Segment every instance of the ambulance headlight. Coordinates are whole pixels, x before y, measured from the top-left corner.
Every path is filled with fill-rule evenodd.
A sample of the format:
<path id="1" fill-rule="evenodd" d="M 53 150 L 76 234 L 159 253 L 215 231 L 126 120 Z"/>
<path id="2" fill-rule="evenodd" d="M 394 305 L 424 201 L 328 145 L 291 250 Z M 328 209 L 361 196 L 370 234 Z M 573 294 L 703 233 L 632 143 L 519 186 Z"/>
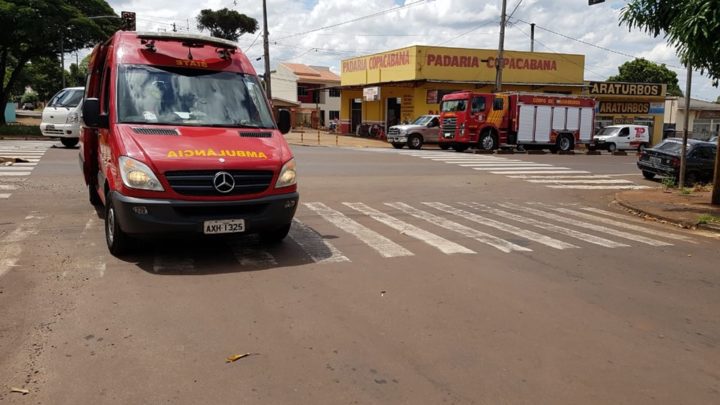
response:
<path id="1" fill-rule="evenodd" d="M 274 188 L 281 188 L 290 186 L 296 184 L 296 164 L 294 158 L 284 164 Z"/>
<path id="2" fill-rule="evenodd" d="M 139 161 L 122 155 L 119 159 L 120 171 L 123 182 L 126 186 L 130 188 L 157 191 L 164 191 L 164 189 L 155 175 L 149 167 L 143 163 Z"/>

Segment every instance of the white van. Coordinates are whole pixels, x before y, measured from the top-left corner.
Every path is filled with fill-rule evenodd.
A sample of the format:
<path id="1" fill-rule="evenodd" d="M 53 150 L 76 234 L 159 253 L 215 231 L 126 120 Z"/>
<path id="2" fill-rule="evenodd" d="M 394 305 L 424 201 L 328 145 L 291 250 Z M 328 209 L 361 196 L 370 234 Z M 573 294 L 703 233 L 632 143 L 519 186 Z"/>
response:
<path id="1" fill-rule="evenodd" d="M 603 149 L 613 152 L 620 150 L 634 149 L 640 151 L 649 146 L 649 127 L 640 125 L 611 125 L 603 128 L 595 134 L 594 138 L 588 147 L 590 150 Z"/>
<path id="2" fill-rule="evenodd" d="M 84 94 L 84 87 L 73 87 L 63 89 L 53 96 L 43 111 L 40 127 L 42 134 L 47 137 L 60 138 L 63 145 L 69 148 L 77 145 L 80 134 L 80 130 L 82 106 L 82 102 Z"/>

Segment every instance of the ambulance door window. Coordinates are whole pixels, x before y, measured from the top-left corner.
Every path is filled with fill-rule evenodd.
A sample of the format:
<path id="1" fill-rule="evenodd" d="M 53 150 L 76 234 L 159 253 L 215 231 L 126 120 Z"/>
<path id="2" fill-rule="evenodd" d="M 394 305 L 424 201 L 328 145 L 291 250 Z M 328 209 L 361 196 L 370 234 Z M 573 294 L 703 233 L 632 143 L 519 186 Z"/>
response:
<path id="1" fill-rule="evenodd" d="M 630 137 L 630 128 L 628 127 L 623 127 L 618 134 L 618 147 L 622 149 L 628 148 L 629 147 Z"/>
<path id="2" fill-rule="evenodd" d="M 107 68 L 104 75 L 102 85 L 102 93 L 101 106 L 100 111 L 101 109 L 101 114 L 108 114 L 110 109 L 110 82 L 111 72 L 110 68 Z"/>

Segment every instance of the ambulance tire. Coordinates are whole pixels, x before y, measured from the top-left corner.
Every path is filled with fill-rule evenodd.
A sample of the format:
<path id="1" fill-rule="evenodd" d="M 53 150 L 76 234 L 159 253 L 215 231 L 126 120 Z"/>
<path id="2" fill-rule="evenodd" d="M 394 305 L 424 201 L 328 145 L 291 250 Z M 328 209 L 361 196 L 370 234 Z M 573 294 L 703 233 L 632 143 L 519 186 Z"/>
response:
<path id="1" fill-rule="evenodd" d="M 106 241 L 108 249 L 112 255 L 118 257 L 128 252 L 130 249 L 131 240 L 129 236 L 122 231 L 119 224 L 113 202 L 112 198 L 109 194 L 106 199 L 105 226 Z"/>
<path id="2" fill-rule="evenodd" d="M 67 148 L 71 148 L 75 147 L 78 143 L 79 142 L 79 138 L 60 138 L 61 143 Z"/>
<path id="3" fill-rule="evenodd" d="M 392 143 L 392 146 L 396 149 L 402 149 L 404 146 L 404 144 L 402 143 Z"/>
<path id="4" fill-rule="evenodd" d="M 423 140 L 421 136 L 419 135 L 413 134 L 415 135 L 410 135 L 407 142 L 409 150 L 410 149 L 421 149 L 423 144 Z"/>
<path id="5" fill-rule="evenodd" d="M 608 151 L 611 153 L 613 153 L 617 151 L 617 147 L 615 143 L 609 143 L 607 146 Z"/>
<path id="6" fill-rule="evenodd" d="M 260 241 L 265 244 L 276 244 L 281 242 L 288 234 L 292 224 L 288 224 L 273 230 L 260 232 L 259 235 Z"/>
<path id="7" fill-rule="evenodd" d="M 469 146 L 467 145 L 461 144 L 457 144 L 452 147 L 456 152 L 463 152 L 467 150 Z"/>
<path id="8" fill-rule="evenodd" d="M 564 135 L 560 135 L 557 140 L 557 149 L 564 152 L 572 151 L 574 148 L 574 140 L 572 136 L 565 134 Z"/>
<path id="9" fill-rule="evenodd" d="M 439 146 L 440 149 L 443 150 L 448 150 L 450 148 L 450 144 L 446 143 L 440 143 Z"/>
<path id="10" fill-rule="evenodd" d="M 488 151 L 497 149 L 498 145 L 497 141 L 494 135 L 489 131 L 485 131 L 480 137 L 479 143 L 478 145 L 480 149 Z"/>

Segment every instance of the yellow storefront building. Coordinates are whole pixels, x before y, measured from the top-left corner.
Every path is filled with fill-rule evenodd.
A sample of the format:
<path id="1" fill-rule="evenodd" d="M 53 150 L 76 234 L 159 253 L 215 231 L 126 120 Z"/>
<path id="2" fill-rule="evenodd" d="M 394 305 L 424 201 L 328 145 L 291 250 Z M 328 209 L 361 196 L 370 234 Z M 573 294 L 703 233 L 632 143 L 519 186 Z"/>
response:
<path id="1" fill-rule="evenodd" d="M 341 89 L 340 130 L 344 133 L 356 133 L 367 125 L 378 125 L 384 128 L 403 122 L 410 121 L 422 114 L 437 114 L 443 94 L 459 90 L 468 89 L 483 92 L 492 92 L 495 84 L 497 50 L 491 50 L 425 46 L 412 46 L 382 53 L 343 60 L 341 66 Z M 534 52 L 506 51 L 504 56 L 503 79 L 502 91 L 544 92 L 566 94 L 581 94 L 583 90 L 584 56 L 573 54 L 557 54 Z"/>
<path id="2" fill-rule="evenodd" d="M 651 136 L 650 143 L 654 145 L 660 142 L 663 138 L 664 111 L 666 95 L 666 84 L 650 83 L 595 82 L 588 82 L 587 89 L 587 95 L 597 100 L 595 120 L 597 129 L 610 125 L 627 124 L 644 125 L 648 126 Z"/>
<path id="3" fill-rule="evenodd" d="M 453 91 L 469 89 L 480 92 L 492 92 L 495 87 L 497 53 L 496 49 L 477 49 L 425 46 L 418 45 L 341 61 L 341 88 L 340 129 L 341 133 L 361 133 L 374 126 L 386 129 L 395 124 L 411 121 L 422 114 L 437 114 L 442 96 Z M 512 91 L 582 95 L 594 98 L 598 101 L 596 109 L 596 129 L 613 124 L 628 124 L 649 125 L 654 145 L 662 139 L 664 107 L 666 88 L 664 84 L 589 82 L 584 80 L 584 55 L 515 51 L 505 51 L 501 91 Z"/>

